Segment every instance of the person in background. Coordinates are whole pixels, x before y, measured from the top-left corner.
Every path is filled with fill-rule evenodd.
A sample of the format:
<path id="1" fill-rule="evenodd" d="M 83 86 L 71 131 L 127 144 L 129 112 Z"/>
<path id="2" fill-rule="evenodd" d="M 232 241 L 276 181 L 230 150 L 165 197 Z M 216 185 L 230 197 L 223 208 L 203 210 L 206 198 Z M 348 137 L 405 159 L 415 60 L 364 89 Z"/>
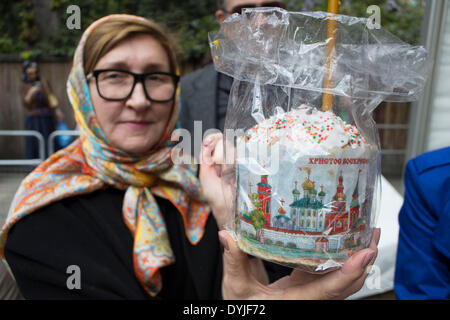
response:
<path id="1" fill-rule="evenodd" d="M 22 102 L 25 109 L 25 130 L 33 130 L 41 133 L 44 139 L 44 158 L 48 158 L 47 140 L 49 136 L 55 129 L 56 121 L 65 119 L 63 114 L 58 107 L 58 103 L 56 98 L 53 94 L 47 80 L 40 78 L 37 62 L 27 60 L 23 64 L 22 84 L 20 90 Z M 25 139 L 25 155 L 26 159 L 34 159 L 39 158 L 39 144 L 37 138 L 28 135 Z"/>
<path id="2" fill-rule="evenodd" d="M 194 144 L 194 121 L 201 121 L 202 129 L 200 140 L 207 129 L 218 129 L 223 133 L 228 100 L 233 80 L 230 76 L 215 71 L 214 64 L 209 64 L 203 68 L 195 71 L 181 78 L 181 100 L 180 123 L 181 127 L 188 130 L 192 136 L 191 146 L 194 156 L 198 157 L 200 150 L 200 144 Z M 215 15 L 217 22 L 220 24 L 231 15 L 235 13 L 241 13 L 243 8 L 262 7 L 276 7 L 285 8 L 285 1 L 255 0 L 218 0 Z"/>
<path id="3" fill-rule="evenodd" d="M 399 214 L 399 223 L 400 227 L 394 284 L 394 291 L 398 299 L 418 300 L 427 299 L 450 299 L 450 293 L 450 161 L 450 147 L 425 153 L 409 161 L 406 167 L 404 180 L 405 186 L 404 203 Z"/>

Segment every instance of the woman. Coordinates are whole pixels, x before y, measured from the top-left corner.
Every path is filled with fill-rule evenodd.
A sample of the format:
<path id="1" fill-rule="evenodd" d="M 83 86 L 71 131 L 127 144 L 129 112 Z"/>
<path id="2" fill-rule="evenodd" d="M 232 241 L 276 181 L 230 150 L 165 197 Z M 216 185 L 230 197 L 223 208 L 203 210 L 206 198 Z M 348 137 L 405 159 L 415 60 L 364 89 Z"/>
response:
<path id="1" fill-rule="evenodd" d="M 37 63 L 28 60 L 23 63 L 23 70 L 21 92 L 22 103 L 25 109 L 25 130 L 32 130 L 37 131 L 42 134 L 45 143 L 49 136 L 55 129 L 55 117 L 59 120 L 64 119 L 62 112 L 54 105 L 50 104 L 51 96 L 50 87 L 45 79 L 40 80 Z M 26 137 L 25 142 L 25 155 L 27 159 L 35 159 L 40 157 L 38 144 L 36 138 L 32 137 Z M 47 157 L 47 148 L 44 147 L 45 152 L 44 156 Z"/>
<path id="2" fill-rule="evenodd" d="M 269 287 L 264 284 L 268 279 L 259 260 L 251 259 L 239 252 L 224 230 L 220 235 L 225 248 L 223 269 L 216 219 L 221 227 L 226 206 L 217 195 L 221 185 L 215 169 L 220 153 L 217 135 L 206 140 L 202 153 L 207 162 L 202 168 L 203 196 L 196 174 L 186 167 L 174 165 L 170 156 L 172 146 L 168 140 L 177 119 L 178 75 L 173 43 L 158 25 L 142 18 L 126 15 L 111 15 L 95 22 L 86 30 L 75 53 L 73 66 L 68 83 L 68 91 L 80 130 L 80 139 L 51 157 L 25 179 L 16 196 L 1 235 L 5 256 L 25 298 L 132 299 L 162 298 L 179 299 L 255 298 L 297 298 L 296 293 L 303 288 L 304 297 L 318 291 L 326 297 L 332 292 L 340 292 L 339 298 L 359 289 L 366 275 L 360 261 L 369 258 L 372 264 L 376 250 L 375 238 L 373 248 L 352 257 L 346 267 L 324 284 L 320 280 L 294 273 Z M 252 285 L 259 283 L 259 288 L 245 288 L 244 277 Z M 215 217 L 209 214 L 206 198 L 213 209 Z"/>

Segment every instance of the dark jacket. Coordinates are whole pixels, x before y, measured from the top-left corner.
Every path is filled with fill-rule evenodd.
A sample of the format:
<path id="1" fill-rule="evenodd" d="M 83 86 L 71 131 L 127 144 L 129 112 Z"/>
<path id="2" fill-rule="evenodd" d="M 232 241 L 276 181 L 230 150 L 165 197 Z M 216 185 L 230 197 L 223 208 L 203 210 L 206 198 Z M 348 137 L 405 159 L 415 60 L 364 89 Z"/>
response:
<path id="1" fill-rule="evenodd" d="M 211 128 L 223 132 L 229 93 L 231 89 L 232 80 L 229 76 L 216 72 L 213 63 L 205 67 L 185 76 L 181 80 L 181 100 L 180 121 L 181 127 L 187 130 L 191 135 L 191 147 L 194 155 L 198 156 L 200 151 L 201 143 L 204 133 Z M 194 121 L 201 121 L 201 129 L 194 131 Z M 198 144 L 193 144 L 196 139 Z"/>
<path id="2" fill-rule="evenodd" d="M 133 265 L 133 238 L 122 217 L 122 208 L 124 191 L 110 188 L 84 195 L 67 198 L 45 207 L 23 218 L 10 230 L 5 247 L 5 257 L 12 270 L 23 296 L 28 299 L 151 299 L 139 283 L 135 275 Z M 218 239 L 217 225 L 212 215 L 208 218 L 204 236 L 196 246 L 191 245 L 185 235 L 182 216 L 168 200 L 155 197 L 162 213 L 165 221 L 176 262 L 161 269 L 163 289 L 156 298 L 169 299 L 221 299 L 222 254 Z M 80 289 L 70 285 L 76 285 L 75 272 L 75 268 L 79 268 Z"/>

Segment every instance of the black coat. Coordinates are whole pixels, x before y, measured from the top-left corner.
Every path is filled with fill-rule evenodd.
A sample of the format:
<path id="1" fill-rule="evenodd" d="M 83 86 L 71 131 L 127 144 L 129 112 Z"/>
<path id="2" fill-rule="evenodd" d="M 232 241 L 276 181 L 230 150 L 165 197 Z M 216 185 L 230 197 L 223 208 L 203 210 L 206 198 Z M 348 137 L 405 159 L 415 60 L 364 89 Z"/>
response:
<path id="1" fill-rule="evenodd" d="M 109 188 L 84 195 L 67 198 L 43 208 L 20 220 L 11 230 L 8 236 L 5 248 L 5 255 L 23 295 L 27 299 L 151 299 L 140 285 L 134 273 L 132 258 L 133 238 L 122 217 L 122 208 L 124 191 Z M 161 269 L 163 288 L 158 297 L 165 299 L 221 299 L 222 256 L 215 219 L 210 214 L 202 240 L 195 246 L 191 245 L 185 235 L 181 214 L 176 209 L 167 199 L 156 198 L 165 221 L 176 263 Z M 81 289 L 68 289 L 67 281 L 74 273 L 67 268 L 73 265 L 78 266 L 80 271 Z"/>

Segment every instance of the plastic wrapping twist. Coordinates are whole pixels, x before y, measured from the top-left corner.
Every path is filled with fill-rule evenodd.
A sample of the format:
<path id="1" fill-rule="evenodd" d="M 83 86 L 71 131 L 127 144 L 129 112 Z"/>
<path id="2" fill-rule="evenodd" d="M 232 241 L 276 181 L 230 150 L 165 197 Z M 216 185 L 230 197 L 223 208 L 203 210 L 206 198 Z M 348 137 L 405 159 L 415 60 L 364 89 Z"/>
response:
<path id="1" fill-rule="evenodd" d="M 242 14 L 234 14 L 223 23 L 219 31 L 209 35 L 212 55 L 216 70 L 234 78 L 229 100 L 225 128 L 225 149 L 228 165 L 222 175 L 226 196 L 231 199 L 229 211 L 233 213 L 227 226 L 233 233 L 240 248 L 250 254 L 281 264 L 314 272 L 328 272 L 338 267 L 356 251 L 367 247 L 376 223 L 380 173 L 380 150 L 376 125 L 372 118 L 372 110 L 382 101 L 414 101 L 424 87 L 430 67 L 424 47 L 406 44 L 385 30 L 367 28 L 367 19 L 317 12 L 290 12 L 276 8 L 243 9 Z M 337 21 L 336 44 L 331 53 L 327 50 L 327 22 L 331 19 Z M 331 111 L 322 111 L 324 93 L 333 95 Z M 333 77 L 332 85 L 324 85 L 325 77 Z M 325 62 L 331 57 L 331 63 Z"/>

